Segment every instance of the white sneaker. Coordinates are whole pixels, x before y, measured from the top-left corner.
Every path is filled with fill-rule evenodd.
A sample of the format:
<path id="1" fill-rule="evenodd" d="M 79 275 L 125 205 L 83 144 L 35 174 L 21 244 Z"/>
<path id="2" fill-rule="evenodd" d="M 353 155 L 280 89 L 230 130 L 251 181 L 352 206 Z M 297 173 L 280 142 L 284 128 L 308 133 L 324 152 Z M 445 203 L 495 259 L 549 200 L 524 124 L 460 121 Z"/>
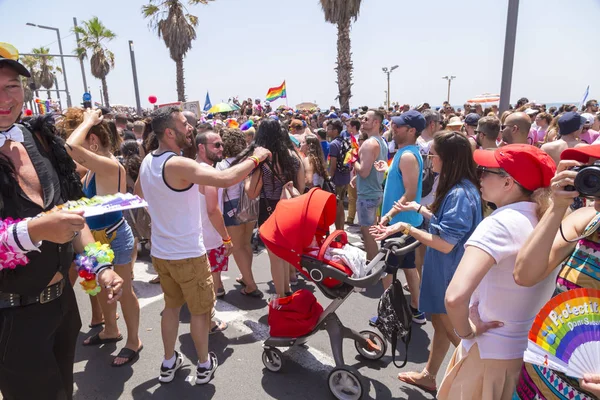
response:
<path id="1" fill-rule="evenodd" d="M 218 366 L 218 361 L 216 356 L 214 352 L 210 352 L 208 357 L 211 362 L 211 366 L 208 368 L 202 368 L 197 366 L 196 384 L 199 385 L 208 383 L 212 378 Z"/>
<path id="2" fill-rule="evenodd" d="M 175 351 L 176 360 L 172 368 L 167 368 L 161 363 L 160 373 L 159 378 L 159 382 L 164 383 L 170 383 L 174 379 L 176 371 L 182 367 L 183 363 L 183 358 L 180 353 Z"/>

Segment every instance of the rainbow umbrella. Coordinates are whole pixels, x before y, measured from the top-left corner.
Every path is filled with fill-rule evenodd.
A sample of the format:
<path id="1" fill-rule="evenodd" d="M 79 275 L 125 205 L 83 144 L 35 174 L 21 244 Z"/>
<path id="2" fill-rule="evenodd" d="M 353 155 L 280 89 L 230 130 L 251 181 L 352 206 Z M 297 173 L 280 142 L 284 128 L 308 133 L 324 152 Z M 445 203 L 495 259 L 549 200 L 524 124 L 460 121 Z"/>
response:
<path id="1" fill-rule="evenodd" d="M 209 109 L 208 113 L 213 113 L 211 114 L 218 113 L 223 113 L 235 111 L 239 109 L 239 107 L 226 103 L 218 103 Z"/>

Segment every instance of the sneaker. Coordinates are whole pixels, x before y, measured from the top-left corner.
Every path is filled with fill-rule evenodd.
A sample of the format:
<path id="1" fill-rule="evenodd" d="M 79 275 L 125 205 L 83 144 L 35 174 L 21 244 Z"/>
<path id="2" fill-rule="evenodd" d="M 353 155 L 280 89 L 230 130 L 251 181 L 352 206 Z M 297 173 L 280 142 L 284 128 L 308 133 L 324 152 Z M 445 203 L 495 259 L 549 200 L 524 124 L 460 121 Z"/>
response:
<path id="1" fill-rule="evenodd" d="M 375 316 L 369 319 L 369 325 L 375 327 L 376 327 L 376 325 L 378 318 L 379 317 Z"/>
<path id="2" fill-rule="evenodd" d="M 172 368 L 167 368 L 161 363 L 160 373 L 159 378 L 159 382 L 164 383 L 170 383 L 174 378 L 175 374 L 178 369 L 182 367 L 183 363 L 183 358 L 180 353 L 175 351 L 176 360 Z"/>
<path id="3" fill-rule="evenodd" d="M 413 317 L 412 318 L 413 322 L 421 325 L 426 324 L 426 322 L 425 313 L 420 311 L 421 310 L 416 309 L 411 306 L 410 308 L 412 312 Z"/>
<path id="4" fill-rule="evenodd" d="M 211 366 L 208 368 L 202 368 L 198 366 L 197 367 L 196 380 L 196 384 L 199 385 L 208 383 L 212 378 L 218 366 L 218 361 L 216 356 L 214 352 L 209 352 L 209 359 L 211 362 Z"/>

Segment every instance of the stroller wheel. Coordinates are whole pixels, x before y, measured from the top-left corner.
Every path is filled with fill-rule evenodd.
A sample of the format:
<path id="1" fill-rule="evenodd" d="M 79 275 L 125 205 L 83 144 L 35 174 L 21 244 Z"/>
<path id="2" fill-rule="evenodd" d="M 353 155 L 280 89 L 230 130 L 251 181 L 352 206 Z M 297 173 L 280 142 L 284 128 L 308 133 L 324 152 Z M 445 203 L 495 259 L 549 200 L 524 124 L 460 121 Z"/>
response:
<path id="1" fill-rule="evenodd" d="M 328 379 L 328 383 L 330 391 L 337 400 L 358 400 L 362 398 L 363 394 L 363 387 L 362 376 L 353 368 L 346 366 L 333 369 L 330 373 Z"/>
<path id="2" fill-rule="evenodd" d="M 375 332 L 368 330 L 360 331 L 360 335 L 364 337 L 368 341 L 369 345 L 368 347 L 364 347 L 357 341 L 355 341 L 355 347 L 358 353 L 365 358 L 369 360 L 377 360 L 381 358 L 386 354 L 387 348 L 387 342 L 380 335 Z"/>
<path id="3" fill-rule="evenodd" d="M 264 365 L 269 371 L 274 372 L 278 372 L 282 369 L 283 365 L 283 355 L 281 351 L 275 348 L 265 348 L 262 355 L 262 360 Z"/>

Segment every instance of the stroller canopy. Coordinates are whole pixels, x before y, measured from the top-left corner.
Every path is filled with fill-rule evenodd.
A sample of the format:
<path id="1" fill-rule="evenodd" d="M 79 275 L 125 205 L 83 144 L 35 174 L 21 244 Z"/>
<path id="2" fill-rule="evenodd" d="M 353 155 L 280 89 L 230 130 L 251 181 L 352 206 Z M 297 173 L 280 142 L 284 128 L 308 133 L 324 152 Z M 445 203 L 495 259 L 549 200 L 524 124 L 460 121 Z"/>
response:
<path id="1" fill-rule="evenodd" d="M 315 238 L 317 239 L 317 247 L 321 245 L 323 238 L 328 234 L 330 226 L 335 222 L 336 214 L 336 195 L 318 188 L 313 188 L 308 193 L 291 199 L 279 201 L 274 211 L 260 228 L 259 233 L 266 247 L 276 255 L 295 266 L 299 265 L 300 258 L 305 248 L 309 247 Z"/>

